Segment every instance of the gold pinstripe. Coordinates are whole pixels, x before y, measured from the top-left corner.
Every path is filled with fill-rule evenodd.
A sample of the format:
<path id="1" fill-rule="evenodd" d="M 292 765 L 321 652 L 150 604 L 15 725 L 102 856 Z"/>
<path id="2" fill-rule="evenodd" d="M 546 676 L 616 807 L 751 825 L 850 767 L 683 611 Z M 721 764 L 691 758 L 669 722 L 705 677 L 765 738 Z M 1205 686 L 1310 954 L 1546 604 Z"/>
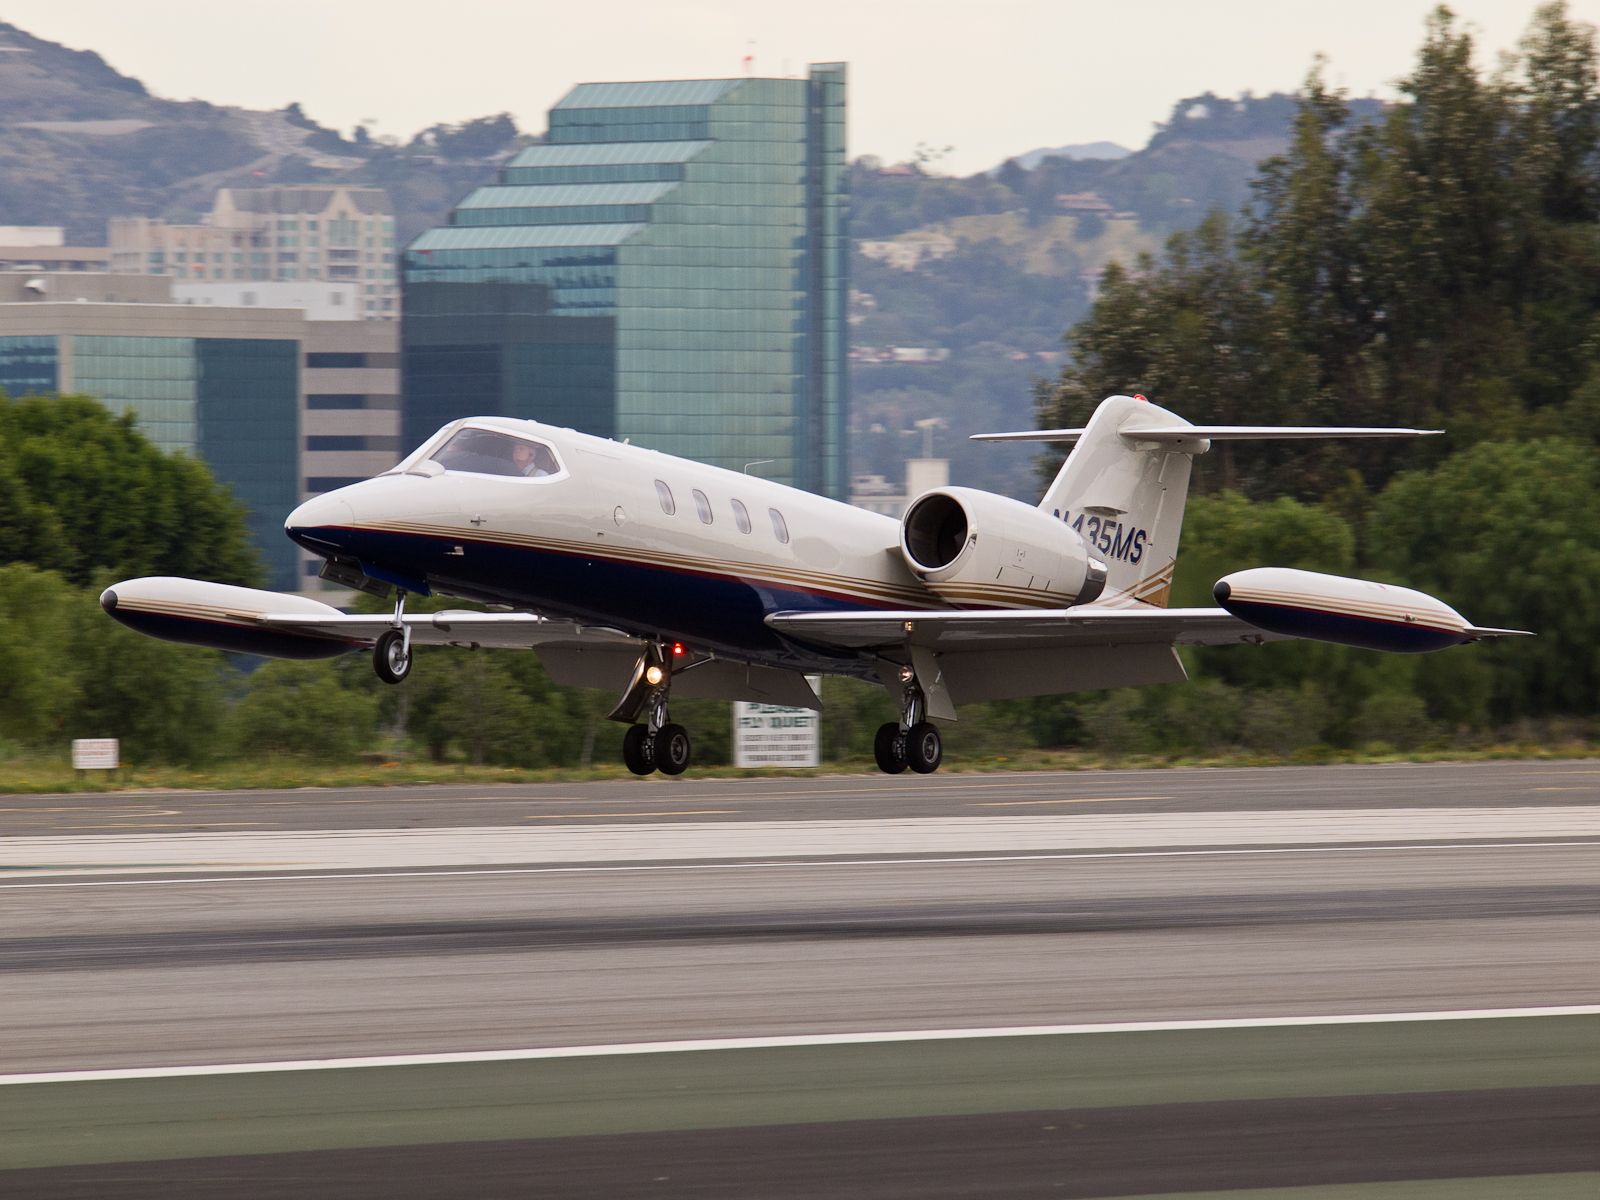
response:
<path id="1" fill-rule="evenodd" d="M 1105 607 L 1124 607 L 1137 603 L 1162 608 L 1168 607 L 1175 565 L 1175 561 L 1169 561 L 1161 569 L 1100 602 Z"/>
<path id="2" fill-rule="evenodd" d="M 1410 608 L 1345 597 L 1309 597 L 1303 594 L 1255 588 L 1247 589 L 1233 588 L 1231 599 L 1238 602 L 1271 604 L 1335 615 L 1382 620 L 1398 623 L 1418 624 L 1437 629 L 1452 629 L 1450 624 L 1439 625 L 1434 622 L 1449 620 L 1442 614 L 1418 615 Z"/>
<path id="3" fill-rule="evenodd" d="M 118 595 L 115 611 L 147 612 L 161 615 L 208 619 L 216 619 L 244 623 L 258 623 L 260 614 L 226 609 L 215 606 L 181 601 L 154 601 L 143 598 L 132 598 Z"/>
<path id="4" fill-rule="evenodd" d="M 127 597 L 119 594 L 116 606 L 117 613 L 129 612 L 183 619 L 207 621 L 258 630 L 265 628 L 270 631 L 274 627 L 261 625 L 261 613 L 234 610 L 192 602 L 172 600 L 157 601 L 141 597 Z M 365 645 L 370 639 L 356 633 L 314 630 L 291 630 L 299 636 Z M 316 620 L 317 614 L 305 614 L 308 622 Z"/>
<path id="5" fill-rule="evenodd" d="M 410 533 L 451 539 L 462 544 L 511 545 L 615 561 L 678 569 L 703 569 L 759 582 L 794 585 L 873 600 L 890 605 L 933 607 L 924 588 L 816 571 L 788 565 L 713 558 L 697 558 L 687 565 L 679 555 L 643 547 L 628 547 L 625 552 L 614 552 L 590 543 L 511 532 L 498 533 L 493 538 L 475 537 L 457 528 L 414 522 L 354 523 L 348 528 L 387 533 Z"/>
<path id="6" fill-rule="evenodd" d="M 1073 595 L 976 580 L 947 585 L 927 584 L 926 588 L 811 570 L 792 565 L 706 557 L 694 559 L 694 567 L 754 581 L 790 585 L 868 599 L 890 605 L 931 608 L 928 592 L 947 602 L 967 602 L 1019 608 L 1055 608 L 1072 602 Z M 592 543 L 510 531 L 497 533 L 493 538 L 474 537 L 459 528 L 420 522 L 353 523 L 349 528 L 386 533 L 411 533 L 482 545 L 507 545 L 678 569 L 686 567 L 680 556 L 646 547 L 629 547 L 625 553 L 611 552 Z"/>

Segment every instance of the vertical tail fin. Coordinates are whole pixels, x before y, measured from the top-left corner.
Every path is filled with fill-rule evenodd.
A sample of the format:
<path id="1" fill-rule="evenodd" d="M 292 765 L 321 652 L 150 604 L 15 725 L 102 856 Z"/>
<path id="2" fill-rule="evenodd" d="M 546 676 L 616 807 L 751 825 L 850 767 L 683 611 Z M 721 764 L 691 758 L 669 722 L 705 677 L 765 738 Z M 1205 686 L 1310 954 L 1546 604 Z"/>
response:
<path id="1" fill-rule="evenodd" d="M 1203 439 L 1143 443 L 1135 437 L 1138 429 L 1156 427 L 1175 432 L 1191 423 L 1141 398 L 1113 396 L 1100 403 L 1039 506 L 1061 517 L 1107 565 L 1107 582 L 1099 604 L 1136 600 L 1165 608 L 1168 604 L 1194 455 L 1210 448 Z"/>
<path id="2" fill-rule="evenodd" d="M 1141 602 L 1166 607 L 1169 599 L 1193 458 L 1209 449 L 1213 440 L 1360 438 L 1409 438 L 1436 435 L 1443 431 L 1402 428 L 1327 427 L 1197 426 L 1141 397 L 1113 396 L 1101 402 L 1085 428 L 979 435 L 976 440 L 1077 442 L 1038 506 L 1066 522 L 1107 565 L 1107 581 L 1098 604 Z"/>
<path id="3" fill-rule="evenodd" d="M 1075 446 L 1038 505 L 1073 528 L 1107 568 L 1106 586 L 1097 604 L 1125 604 L 1135 600 L 1165 608 L 1169 599 L 1193 456 L 1210 448 L 1202 435 L 1187 439 L 1181 432 L 1192 427 L 1187 421 L 1139 397 L 1113 396 L 1101 402 L 1085 428 L 979 436 L 979 440 L 1074 441 Z M 1142 429 L 1162 429 L 1165 441 L 1142 441 L 1135 436 Z"/>

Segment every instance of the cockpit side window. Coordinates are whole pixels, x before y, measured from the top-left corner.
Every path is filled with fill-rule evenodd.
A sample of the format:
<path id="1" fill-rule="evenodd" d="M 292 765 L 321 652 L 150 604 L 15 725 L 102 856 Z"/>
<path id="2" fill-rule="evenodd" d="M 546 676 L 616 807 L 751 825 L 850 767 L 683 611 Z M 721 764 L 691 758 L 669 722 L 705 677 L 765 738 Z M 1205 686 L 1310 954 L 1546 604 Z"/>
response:
<path id="1" fill-rule="evenodd" d="M 501 431 L 468 427 L 460 430 L 430 457 L 448 471 L 535 478 L 560 474 L 562 467 L 554 451 L 548 444 Z"/>

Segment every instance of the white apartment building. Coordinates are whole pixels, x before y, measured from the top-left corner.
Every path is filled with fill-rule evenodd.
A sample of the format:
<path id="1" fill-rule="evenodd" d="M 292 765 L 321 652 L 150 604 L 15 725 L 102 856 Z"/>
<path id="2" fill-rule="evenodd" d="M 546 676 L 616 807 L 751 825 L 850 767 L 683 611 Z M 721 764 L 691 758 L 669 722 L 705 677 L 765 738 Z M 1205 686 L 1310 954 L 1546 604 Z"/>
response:
<path id="1" fill-rule="evenodd" d="M 149 218 L 113 218 L 107 227 L 112 272 L 123 274 L 169 275 L 177 282 L 341 282 L 355 284 L 360 315 L 367 320 L 397 320 L 399 312 L 394 216 L 386 193 L 378 188 L 327 185 L 220 189 L 209 212 L 198 225 L 180 225 Z"/>

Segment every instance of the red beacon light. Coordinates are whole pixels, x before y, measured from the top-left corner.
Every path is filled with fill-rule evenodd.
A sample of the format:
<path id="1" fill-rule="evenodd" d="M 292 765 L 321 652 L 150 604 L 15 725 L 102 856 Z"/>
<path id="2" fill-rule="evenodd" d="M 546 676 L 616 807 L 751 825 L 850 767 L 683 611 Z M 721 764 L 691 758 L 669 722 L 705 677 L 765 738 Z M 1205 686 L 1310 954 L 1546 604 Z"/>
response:
<path id="1" fill-rule="evenodd" d="M 1140 402 L 1148 402 L 1148 398 L 1142 393 L 1134 393 L 1133 399 Z"/>
<path id="2" fill-rule="evenodd" d="M 685 646 L 680 642 L 674 642 L 672 646 L 672 654 L 674 658 L 682 657 L 685 653 Z"/>

